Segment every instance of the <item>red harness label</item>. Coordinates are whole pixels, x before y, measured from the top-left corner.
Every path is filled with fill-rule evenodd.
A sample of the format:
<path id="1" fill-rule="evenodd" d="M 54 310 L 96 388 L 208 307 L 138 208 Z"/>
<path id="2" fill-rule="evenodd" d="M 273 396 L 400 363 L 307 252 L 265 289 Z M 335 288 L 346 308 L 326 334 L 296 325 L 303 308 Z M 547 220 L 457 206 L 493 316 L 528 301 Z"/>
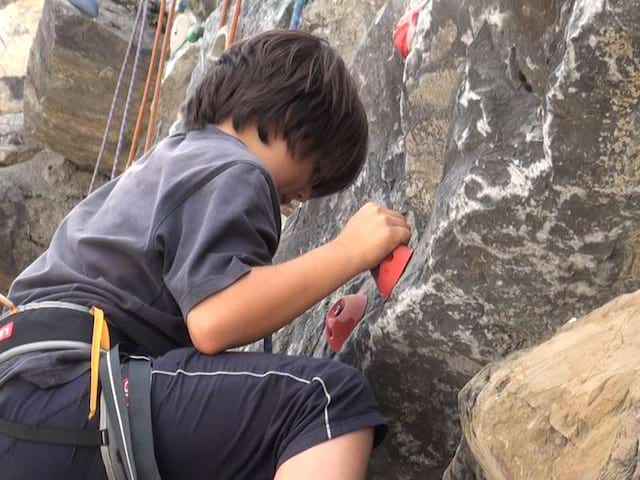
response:
<path id="1" fill-rule="evenodd" d="M 11 321 L 11 322 L 1 327 L 0 328 L 0 342 L 8 339 L 12 337 L 14 328 L 14 321 Z"/>

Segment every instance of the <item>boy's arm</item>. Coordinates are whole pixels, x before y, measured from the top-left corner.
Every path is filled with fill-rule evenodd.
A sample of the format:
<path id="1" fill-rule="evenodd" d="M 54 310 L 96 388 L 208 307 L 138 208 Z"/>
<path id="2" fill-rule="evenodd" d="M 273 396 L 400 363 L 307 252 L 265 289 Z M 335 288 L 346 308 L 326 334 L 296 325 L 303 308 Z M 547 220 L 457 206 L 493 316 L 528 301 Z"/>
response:
<path id="1" fill-rule="evenodd" d="M 255 341 L 281 328 L 359 273 L 374 267 L 401 243 L 407 243 L 410 237 L 410 229 L 401 214 L 367 203 L 348 223 L 336 239 L 297 258 L 281 264 L 253 268 L 249 273 L 229 287 L 207 298 L 195 306 L 187 315 L 187 325 L 191 339 L 196 349 L 203 353 L 212 354 Z"/>

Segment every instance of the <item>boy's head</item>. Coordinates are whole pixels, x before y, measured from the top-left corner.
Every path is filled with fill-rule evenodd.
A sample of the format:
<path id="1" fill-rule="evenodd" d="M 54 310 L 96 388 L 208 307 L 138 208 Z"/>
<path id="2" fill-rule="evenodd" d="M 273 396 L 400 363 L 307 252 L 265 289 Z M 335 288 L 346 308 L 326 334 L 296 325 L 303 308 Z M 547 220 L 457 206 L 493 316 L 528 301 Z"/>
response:
<path id="1" fill-rule="evenodd" d="M 286 30 L 272 30 L 247 39 L 232 46 L 218 59 L 184 105 L 182 111 L 183 120 L 187 129 L 197 129 L 209 124 L 222 125 L 228 123 L 237 133 L 249 129 L 256 131 L 259 139 L 267 149 L 283 142 L 291 159 L 311 165 L 312 175 L 310 196 L 317 197 L 337 192 L 353 183 L 367 157 L 368 126 L 365 110 L 359 98 L 356 85 L 339 55 L 327 42 L 305 32 Z"/>

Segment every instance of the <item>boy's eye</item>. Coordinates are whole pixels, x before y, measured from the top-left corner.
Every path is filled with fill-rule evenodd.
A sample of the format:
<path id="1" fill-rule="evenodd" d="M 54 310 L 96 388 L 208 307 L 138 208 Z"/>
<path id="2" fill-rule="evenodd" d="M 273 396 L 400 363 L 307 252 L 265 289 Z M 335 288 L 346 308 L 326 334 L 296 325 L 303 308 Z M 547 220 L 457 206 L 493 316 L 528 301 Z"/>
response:
<path id="1" fill-rule="evenodd" d="M 260 139 L 264 144 L 268 145 L 269 143 L 268 133 L 266 129 L 263 125 L 258 125 L 257 130 L 258 135 Z"/>

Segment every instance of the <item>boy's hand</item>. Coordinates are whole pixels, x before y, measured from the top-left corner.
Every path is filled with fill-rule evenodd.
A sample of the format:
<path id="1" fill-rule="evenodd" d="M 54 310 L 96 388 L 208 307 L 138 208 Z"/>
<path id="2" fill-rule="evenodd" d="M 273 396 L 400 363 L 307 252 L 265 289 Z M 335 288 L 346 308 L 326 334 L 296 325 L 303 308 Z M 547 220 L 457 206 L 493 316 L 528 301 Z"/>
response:
<path id="1" fill-rule="evenodd" d="M 378 265 L 398 246 L 409 242 L 411 235 L 411 230 L 404 217 L 399 213 L 382 207 L 373 203 L 367 203 L 350 219 L 335 240 L 354 262 L 358 272 L 366 271 Z"/>
<path id="2" fill-rule="evenodd" d="M 410 228 L 401 214 L 370 203 L 359 210 L 348 222 L 336 239 L 301 256 L 280 264 L 255 267 L 246 275 L 230 286 L 208 297 L 195 306 L 187 315 L 187 325 L 191 339 L 196 349 L 205 354 L 213 354 L 255 341 L 281 328 L 359 273 L 375 267 L 398 246 L 409 241 L 411 235 Z"/>

